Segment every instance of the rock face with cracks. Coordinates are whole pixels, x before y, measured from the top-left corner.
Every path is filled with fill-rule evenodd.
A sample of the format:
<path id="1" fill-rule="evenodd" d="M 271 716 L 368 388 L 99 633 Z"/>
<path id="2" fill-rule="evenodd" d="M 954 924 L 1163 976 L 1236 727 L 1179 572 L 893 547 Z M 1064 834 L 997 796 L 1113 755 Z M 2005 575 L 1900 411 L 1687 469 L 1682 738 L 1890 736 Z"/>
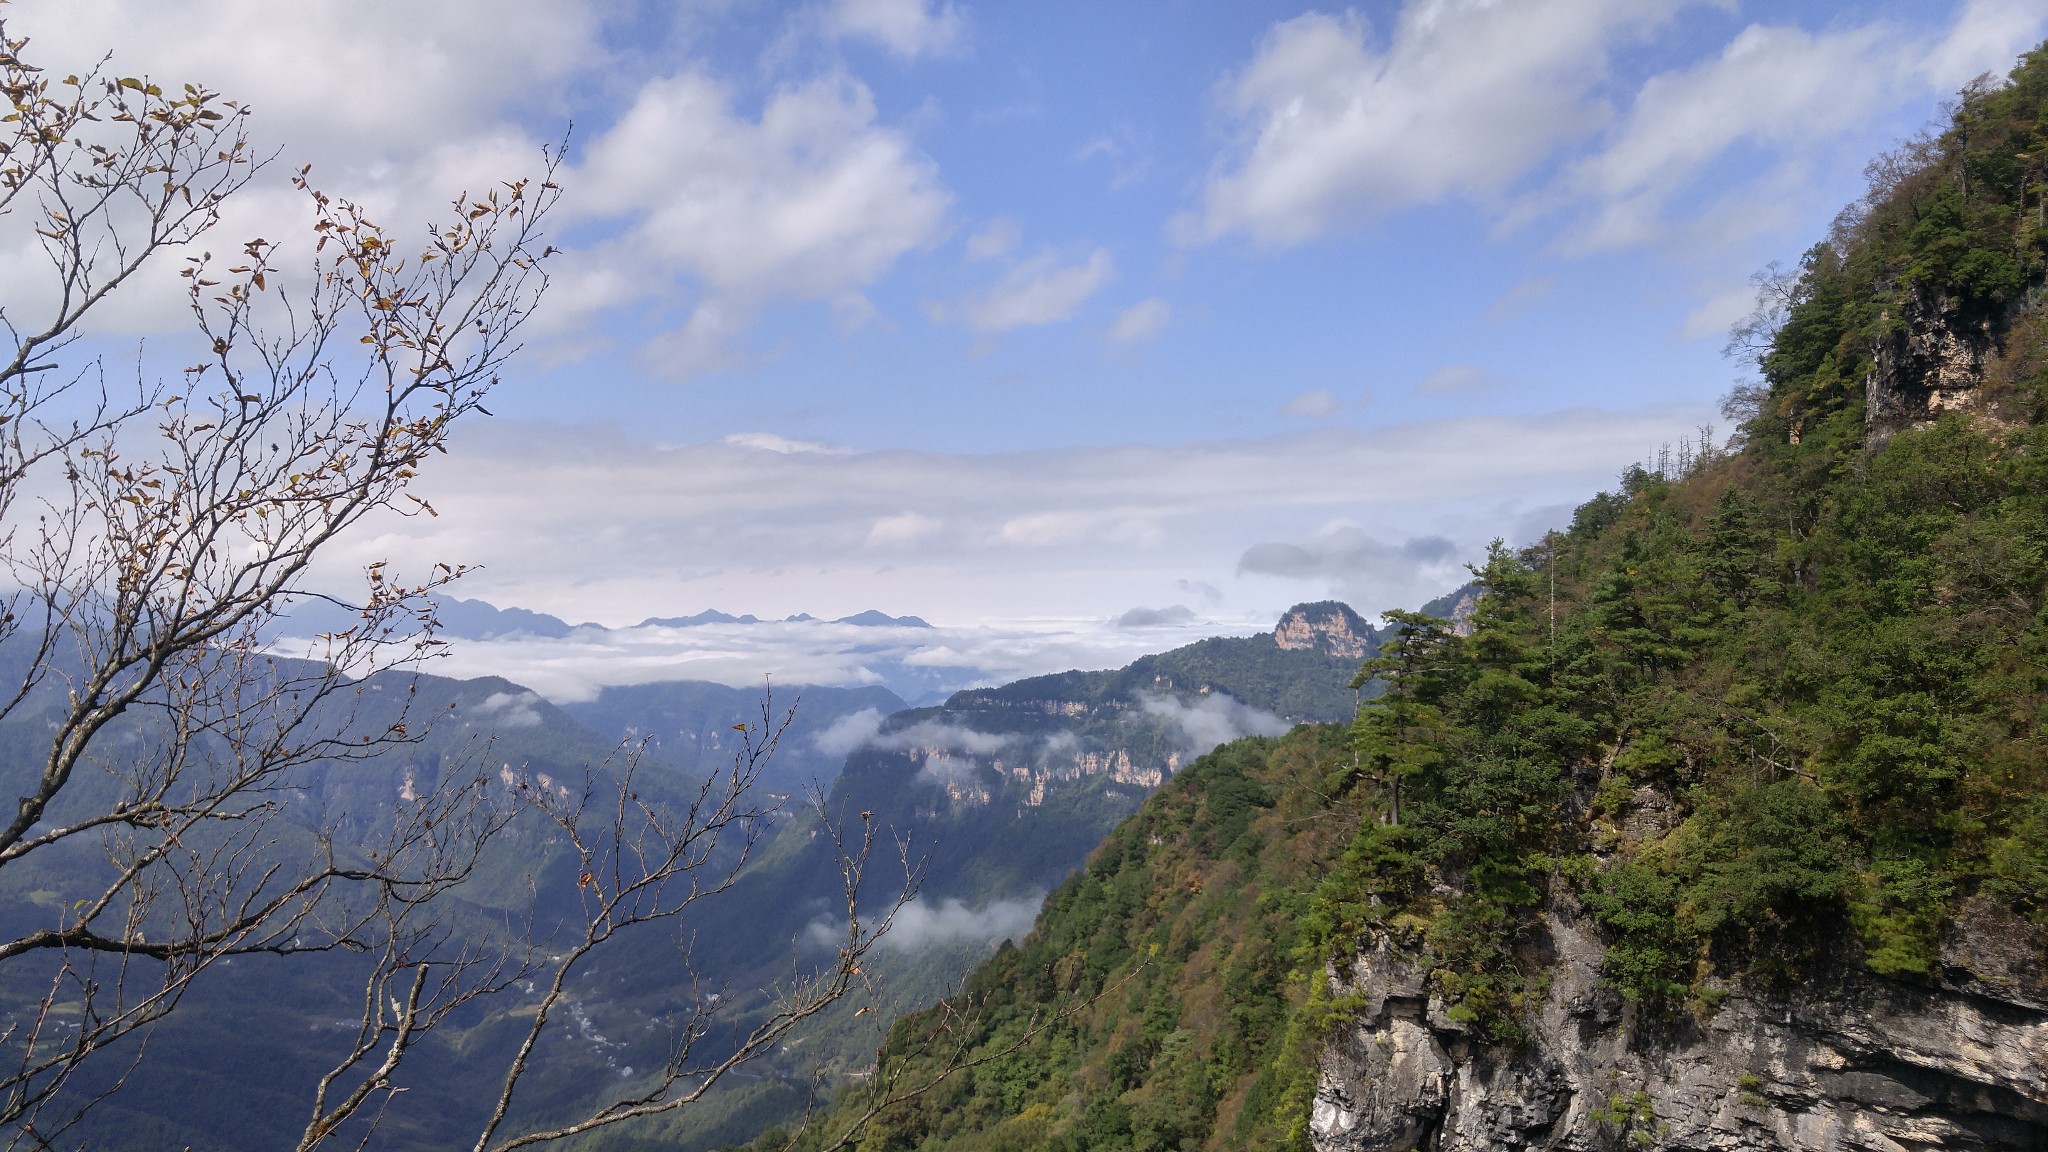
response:
<path id="1" fill-rule="evenodd" d="M 2001 352 L 2000 335 L 2010 326 L 2011 315 L 1970 316 L 1956 301 L 1916 288 L 1897 306 L 1898 315 L 1872 347 L 1872 366 L 1865 379 L 1866 415 L 1872 445 L 1880 445 L 1899 429 L 1927 424 L 1945 412 L 1969 409 L 1983 380 L 1986 363 Z"/>
<path id="2" fill-rule="evenodd" d="M 2048 1150 L 2048 953 L 2039 928 L 1981 899 L 1968 905 L 1944 947 L 1942 980 L 1925 986 L 1878 978 L 1848 962 L 1787 992 L 1732 987 L 1710 1016 L 1641 1012 L 1600 981 L 1601 943 L 1589 924 L 1561 909 L 1544 918 L 1553 959 L 1546 993 L 1520 1048 L 1502 1049 L 1448 1018 L 1429 994 L 1426 971 L 1417 954 L 1384 940 L 1331 978 L 1362 1007 L 1323 1051 L 1310 1129 L 1317 1152 L 1478 1152 L 1499 1149 L 1617 1150 L 1635 1148 L 1745 1152 L 1771 1150 Z"/>

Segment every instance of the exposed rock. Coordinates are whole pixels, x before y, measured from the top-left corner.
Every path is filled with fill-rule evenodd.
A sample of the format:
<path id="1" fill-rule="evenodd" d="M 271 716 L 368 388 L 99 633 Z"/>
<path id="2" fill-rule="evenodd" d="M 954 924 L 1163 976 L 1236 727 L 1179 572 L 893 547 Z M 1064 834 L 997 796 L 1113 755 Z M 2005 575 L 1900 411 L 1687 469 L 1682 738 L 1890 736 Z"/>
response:
<path id="1" fill-rule="evenodd" d="M 1473 619 L 1483 587 L 1475 581 L 1467 584 L 1423 605 L 1420 613 L 1451 622 L 1453 633 L 1459 636 L 1470 636 L 1473 631 Z"/>
<path id="2" fill-rule="evenodd" d="M 1999 352 L 1997 337 L 2004 328 L 2004 316 L 1967 316 L 1955 301 L 1936 296 L 1923 288 L 1915 288 L 1906 296 L 1895 317 L 1887 312 L 1890 329 L 1873 350 L 1873 366 L 1866 378 L 1866 419 L 1873 447 L 1898 430 L 1927 423 L 1946 412 L 1967 409 L 1983 380 L 1986 363 Z"/>
<path id="3" fill-rule="evenodd" d="M 1280 649 L 1294 650 L 1315 649 L 1333 657 L 1348 659 L 1362 659 L 1374 653 L 1374 630 L 1347 605 L 1335 600 L 1297 605 L 1283 616 L 1274 630 L 1275 643 Z"/>
<path id="4" fill-rule="evenodd" d="M 1600 981 L 1601 942 L 1588 926 L 1563 912 L 1546 919 L 1555 965 L 1528 1043 L 1513 1051 L 1488 1045 L 1433 1010 L 1417 957 L 1383 942 L 1333 979 L 1340 991 L 1358 994 L 1363 1008 L 1324 1051 L 1310 1127 L 1317 1152 L 1454 1152 L 1530 1148 L 1599 1152 L 1632 1147 L 1723 1152 L 1969 1149 L 2011 1151 L 2048 1149 L 2048 1006 L 2041 997 L 2045 950 L 2040 930 L 1984 901 L 1967 908 L 1943 953 L 1948 972 L 1940 987 L 1910 986 L 1846 967 L 1787 996 L 1736 988 L 1707 1020 L 1641 1015 Z"/>

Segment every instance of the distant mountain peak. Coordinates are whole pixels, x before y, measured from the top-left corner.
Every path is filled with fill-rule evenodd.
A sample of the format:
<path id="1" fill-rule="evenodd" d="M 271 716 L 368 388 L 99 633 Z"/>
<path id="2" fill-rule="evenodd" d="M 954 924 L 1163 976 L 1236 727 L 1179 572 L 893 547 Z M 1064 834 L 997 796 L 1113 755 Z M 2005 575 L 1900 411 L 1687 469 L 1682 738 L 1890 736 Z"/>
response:
<path id="1" fill-rule="evenodd" d="M 517 636 L 564 638 L 581 625 L 573 625 L 555 616 L 515 607 L 502 608 L 480 599 L 465 599 L 436 594 L 431 597 L 443 635 L 461 639 L 486 640 Z"/>
<path id="2" fill-rule="evenodd" d="M 634 627 L 689 627 L 710 624 L 759 624 L 759 619 L 751 614 L 736 616 L 714 609 L 708 609 L 694 615 L 685 617 L 647 618 Z"/>
<path id="3" fill-rule="evenodd" d="M 690 616 L 668 617 L 649 617 L 633 627 L 659 627 L 678 628 L 714 624 L 733 624 L 750 625 L 764 622 L 752 614 L 734 615 L 715 609 L 709 609 Z M 851 616 L 840 618 L 830 622 L 860 626 L 927 628 L 934 627 L 920 617 L 908 615 L 899 617 L 891 616 L 877 610 L 867 610 Z M 796 624 L 823 622 L 805 611 L 784 618 L 779 622 Z"/>
<path id="4" fill-rule="evenodd" d="M 1290 650 L 1316 649 L 1332 657 L 1361 660 L 1372 652 L 1374 630 L 1347 604 L 1333 600 L 1298 604 L 1282 616 L 1274 631 L 1275 644 L 1280 648 Z"/>
<path id="5" fill-rule="evenodd" d="M 887 626 L 921 628 L 932 628 L 928 622 L 919 617 L 912 615 L 893 617 L 877 610 L 870 609 L 847 617 L 840 618 L 833 622 L 861 626 Z"/>

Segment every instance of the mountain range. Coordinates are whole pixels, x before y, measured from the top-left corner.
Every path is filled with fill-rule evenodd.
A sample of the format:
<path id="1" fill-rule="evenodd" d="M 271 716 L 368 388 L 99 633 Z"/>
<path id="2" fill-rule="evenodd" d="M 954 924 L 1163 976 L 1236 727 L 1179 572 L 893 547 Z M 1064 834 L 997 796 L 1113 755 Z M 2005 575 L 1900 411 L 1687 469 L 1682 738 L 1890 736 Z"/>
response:
<path id="1" fill-rule="evenodd" d="M 2002 80 L 1979 78 L 1932 129 L 1869 165 L 1870 185 L 1791 270 L 1764 275 L 1761 308 L 1741 330 L 1759 377 L 1728 398 L 1739 434 L 1631 469 L 1575 510 L 1569 525 L 1520 549 L 1496 541 L 1472 585 L 1396 622 L 1371 670 L 1383 688 L 1351 721 L 1230 742 L 1179 770 L 1055 889 L 1027 936 L 988 957 L 950 998 L 898 1021 L 868 1067 L 802 1132 L 759 1135 L 754 1152 L 821 1152 L 850 1131 L 869 1152 L 1119 1152 L 1277 1148 L 1306 1152 L 1674 1149 L 1680 1152 L 2035 1151 L 2048 1145 L 2048 43 Z"/>
<path id="2" fill-rule="evenodd" d="M 776 688 L 772 697 L 716 684 L 676 682 L 607 689 L 590 700 L 557 706 L 512 681 L 382 673 L 353 695 L 439 717 L 418 742 L 379 757 L 324 766 L 304 780 L 304 813 L 342 813 L 335 832 L 367 843 L 398 797 L 488 761 L 552 787 L 573 788 L 586 772 L 612 773 L 633 748 L 645 794 L 685 804 L 694 782 L 736 753 L 734 726 L 796 708 L 760 788 L 780 806 L 734 887 L 687 924 L 692 979 L 726 991 L 714 1044 L 757 1019 L 771 987 L 818 948 L 837 877 L 823 823 L 847 832 L 867 820 L 910 853 L 877 858 L 864 892 L 878 901 L 916 875 L 919 894 L 876 963 L 870 999 L 840 1009 L 657 1137 L 699 1149 L 732 1141 L 801 1115 L 815 1074 L 837 1084 L 869 1058 L 879 1024 L 941 997 L 1000 940 L 1023 933 L 1042 898 L 1155 789 L 1220 741 L 1348 718 L 1360 696 L 1349 684 L 1382 637 L 1346 606 L 1327 601 L 1290 610 L 1271 634 L 1208 639 L 1110 671 L 1071 672 L 960 692 L 935 707 L 909 708 L 884 688 Z M 340 955 L 303 962 L 248 956 L 198 983 L 150 1041 L 151 1054 L 82 1129 L 97 1149 L 184 1147 L 207 1152 L 275 1146 L 295 1130 L 302 1091 L 344 1035 L 329 1025 L 350 1018 L 354 960 Z M 681 993 L 674 941 L 647 935 L 623 944 L 586 975 L 573 1000 L 578 1028 L 553 1042 L 530 1106 L 566 1106 L 597 1083 L 658 1061 L 660 1040 L 645 1024 L 673 1011 Z M 395 1149 L 439 1148 L 474 1121 L 486 1037 L 506 1024 L 501 1010 L 433 1036 L 415 1063 L 418 1073 L 372 1146 Z M 450 915 L 479 932 L 528 906 L 572 908 L 575 879 L 545 826 L 511 828 Z M 0 891 L 0 917 L 32 923 L 67 880 L 38 874 L 27 889 Z M 356 723 L 383 724 L 385 713 L 356 703 Z"/>

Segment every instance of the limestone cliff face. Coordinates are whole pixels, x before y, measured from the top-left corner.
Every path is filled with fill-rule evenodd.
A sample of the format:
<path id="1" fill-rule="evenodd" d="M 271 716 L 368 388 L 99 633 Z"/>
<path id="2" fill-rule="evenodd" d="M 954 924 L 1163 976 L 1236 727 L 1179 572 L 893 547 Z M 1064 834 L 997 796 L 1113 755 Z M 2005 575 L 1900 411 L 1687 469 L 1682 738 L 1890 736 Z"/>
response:
<path id="1" fill-rule="evenodd" d="M 1548 989 L 1525 1046 L 1512 1052 L 1484 1043 L 1433 1003 L 1417 956 L 1383 942 L 1333 979 L 1364 1006 L 1323 1052 L 1311 1127 L 1317 1152 L 1464 1152 L 1529 1148 L 1588 1152 L 1640 1148 L 1725 1152 L 1974 1149 L 2000 1152 L 2048 1149 L 2048 952 L 2039 929 L 1983 901 L 1969 906 L 1944 950 L 1945 978 L 1934 988 L 1883 980 L 1849 965 L 1788 995 L 1734 988 L 1711 1017 L 1667 1019 L 1640 1013 L 1599 980 L 1600 942 L 1589 926 L 1564 909 L 1545 918 L 1554 959 Z"/>
<path id="2" fill-rule="evenodd" d="M 2008 316 L 1968 316 L 1954 300 L 1941 298 L 1922 288 L 1916 288 L 1886 317 L 1888 332 L 1873 348 L 1873 366 L 1866 378 L 1866 417 L 1873 445 L 1880 444 L 1897 430 L 1931 421 L 1945 412 L 1967 408 L 1984 377 L 1987 363 L 1999 353 L 1999 339 L 2007 326 Z"/>
<path id="3" fill-rule="evenodd" d="M 1347 605 L 1335 600 L 1294 606 L 1282 617 L 1274 631 L 1275 645 L 1284 650 L 1315 649 L 1335 658 L 1362 659 L 1375 653 L 1374 630 Z"/>

